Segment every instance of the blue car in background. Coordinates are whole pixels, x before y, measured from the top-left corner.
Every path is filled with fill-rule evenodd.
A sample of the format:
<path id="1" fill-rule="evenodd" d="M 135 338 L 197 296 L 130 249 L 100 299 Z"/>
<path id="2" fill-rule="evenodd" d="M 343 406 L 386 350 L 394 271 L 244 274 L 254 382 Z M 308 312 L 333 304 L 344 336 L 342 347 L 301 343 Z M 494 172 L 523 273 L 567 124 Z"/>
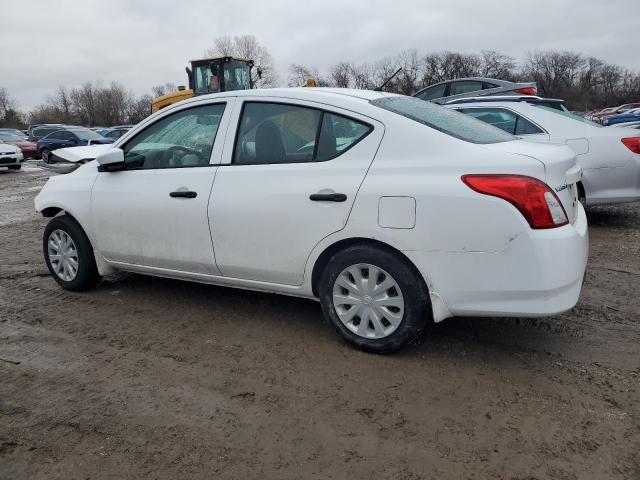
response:
<path id="1" fill-rule="evenodd" d="M 51 152 L 57 149 L 70 147 L 91 145 L 92 144 L 109 144 L 114 142 L 114 140 L 103 136 L 87 128 L 69 128 L 56 131 L 37 141 L 37 147 L 40 157 L 47 163 L 52 163 Z"/>
<path id="2" fill-rule="evenodd" d="M 606 126 L 609 126 L 621 123 L 625 123 L 629 122 L 640 121 L 640 108 L 636 108 L 627 111 L 624 113 L 616 115 L 612 115 L 607 117 L 603 117 L 602 124 Z"/>

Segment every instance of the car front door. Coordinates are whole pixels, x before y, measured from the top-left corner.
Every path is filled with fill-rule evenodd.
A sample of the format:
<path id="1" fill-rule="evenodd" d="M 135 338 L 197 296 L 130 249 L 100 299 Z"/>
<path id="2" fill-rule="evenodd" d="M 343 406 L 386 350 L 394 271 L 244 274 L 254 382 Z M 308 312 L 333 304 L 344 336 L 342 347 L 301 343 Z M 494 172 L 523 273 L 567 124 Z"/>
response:
<path id="1" fill-rule="evenodd" d="M 99 173 L 92 192 L 92 210 L 97 249 L 108 261 L 135 266 L 152 271 L 158 269 L 205 274 L 218 274 L 207 219 L 207 207 L 212 185 L 221 153 L 224 135 L 233 99 L 225 102 L 188 106 L 164 116 L 143 129 L 121 146 L 125 157 L 125 169 L 120 171 Z"/>
<path id="2" fill-rule="evenodd" d="M 230 132 L 225 151 L 225 164 L 220 166 L 216 176 L 209 208 L 209 214 L 217 264 L 223 275 L 230 277 L 290 285 L 300 285 L 303 280 L 305 264 L 314 246 L 328 235 L 344 228 L 357 192 L 374 157 L 383 135 L 383 126 L 374 120 L 355 114 L 306 102 L 275 103 L 261 98 L 261 101 L 247 101 L 236 111 L 232 125 L 237 125 L 237 132 Z"/>

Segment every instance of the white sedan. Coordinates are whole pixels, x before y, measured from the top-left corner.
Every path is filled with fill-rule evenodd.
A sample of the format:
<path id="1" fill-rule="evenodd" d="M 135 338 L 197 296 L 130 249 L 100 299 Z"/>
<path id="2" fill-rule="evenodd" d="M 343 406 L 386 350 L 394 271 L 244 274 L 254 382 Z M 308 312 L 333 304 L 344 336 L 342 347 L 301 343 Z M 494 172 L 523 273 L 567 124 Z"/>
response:
<path id="1" fill-rule="evenodd" d="M 624 203 L 640 200 L 640 135 L 630 130 L 604 127 L 567 112 L 525 102 L 514 102 L 496 101 L 459 104 L 448 106 L 457 110 L 516 135 L 533 140 L 566 144 L 574 150 L 584 174 L 582 180 L 579 184 L 580 193 L 588 205 Z"/>
<path id="2" fill-rule="evenodd" d="M 326 319 L 346 340 L 367 351 L 393 352 L 417 337 L 428 323 L 454 316 L 550 316 L 574 307 L 580 292 L 588 251 L 586 216 L 576 194 L 581 171 L 570 148 L 526 142 L 474 119 L 418 99 L 368 91 L 317 89 L 267 89 L 199 96 L 157 112 L 109 146 L 57 150 L 58 157 L 89 160 L 71 173 L 50 178 L 34 202 L 37 210 L 51 219 L 44 232 L 43 246 L 46 263 L 55 280 L 66 289 L 81 291 L 95 287 L 102 276 L 119 270 L 319 299 Z"/>
<path id="3" fill-rule="evenodd" d="M 19 170 L 24 162 L 24 157 L 19 147 L 0 141 L 0 167 L 5 167 L 11 170 Z"/>

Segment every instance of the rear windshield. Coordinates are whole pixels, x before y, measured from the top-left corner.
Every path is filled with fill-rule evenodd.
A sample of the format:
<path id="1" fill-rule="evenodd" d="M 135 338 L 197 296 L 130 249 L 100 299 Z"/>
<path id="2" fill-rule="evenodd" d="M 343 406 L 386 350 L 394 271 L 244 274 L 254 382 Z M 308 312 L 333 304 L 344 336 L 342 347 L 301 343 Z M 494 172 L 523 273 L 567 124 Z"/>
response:
<path id="1" fill-rule="evenodd" d="M 84 140 L 95 140 L 104 138 L 104 137 L 96 132 L 86 129 L 88 130 L 74 130 L 72 131 L 79 139 Z"/>
<path id="2" fill-rule="evenodd" d="M 599 127 L 604 127 L 599 124 L 586 119 L 582 117 L 565 110 L 560 110 L 544 105 L 537 104 L 535 106 L 543 109 L 563 116 L 574 120 L 594 126 Z"/>
<path id="3" fill-rule="evenodd" d="M 473 143 L 483 144 L 499 143 L 514 140 L 516 137 L 486 123 L 461 113 L 437 105 L 430 102 L 411 97 L 389 97 L 372 100 L 370 103 L 378 107 L 395 113 L 459 139 Z"/>

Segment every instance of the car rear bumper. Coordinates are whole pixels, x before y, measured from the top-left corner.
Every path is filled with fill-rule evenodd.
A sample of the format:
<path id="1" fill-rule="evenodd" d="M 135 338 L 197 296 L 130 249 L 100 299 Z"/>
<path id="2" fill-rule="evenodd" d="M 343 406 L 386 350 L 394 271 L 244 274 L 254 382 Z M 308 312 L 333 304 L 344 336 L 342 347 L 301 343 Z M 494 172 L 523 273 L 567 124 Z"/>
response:
<path id="1" fill-rule="evenodd" d="M 446 305 L 446 309 L 438 308 L 433 311 L 445 311 L 454 316 L 509 316 L 534 317 L 554 315 L 572 309 L 578 301 L 583 281 L 588 254 L 588 235 L 586 215 L 583 206 L 579 204 L 574 223 L 559 228 L 544 230 L 527 229 L 513 239 L 501 250 L 494 252 L 405 252 L 425 275 L 433 298 L 435 293 Z M 435 313 L 434 320 L 439 321 L 451 315 L 439 316 Z"/>

